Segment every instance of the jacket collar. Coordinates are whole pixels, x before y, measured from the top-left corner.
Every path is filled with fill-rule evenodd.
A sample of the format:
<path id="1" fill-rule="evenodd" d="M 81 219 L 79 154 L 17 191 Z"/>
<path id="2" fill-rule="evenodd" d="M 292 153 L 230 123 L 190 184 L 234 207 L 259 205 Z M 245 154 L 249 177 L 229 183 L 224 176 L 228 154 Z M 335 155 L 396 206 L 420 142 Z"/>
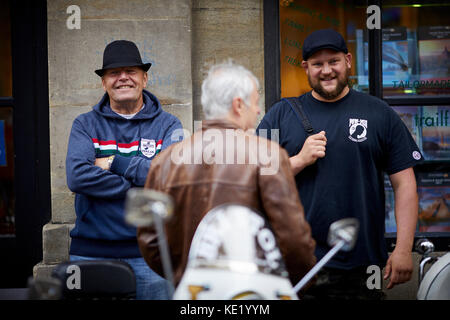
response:
<path id="1" fill-rule="evenodd" d="M 203 120 L 201 130 L 203 131 L 214 128 L 225 129 L 241 129 L 238 125 L 226 119 L 214 119 L 212 120 Z"/>

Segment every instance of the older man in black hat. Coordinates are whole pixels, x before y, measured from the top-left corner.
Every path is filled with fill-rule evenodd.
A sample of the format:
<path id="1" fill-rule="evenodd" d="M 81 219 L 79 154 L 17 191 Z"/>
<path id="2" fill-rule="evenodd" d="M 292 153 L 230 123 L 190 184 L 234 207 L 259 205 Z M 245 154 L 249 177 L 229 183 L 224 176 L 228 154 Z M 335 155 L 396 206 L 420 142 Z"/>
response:
<path id="1" fill-rule="evenodd" d="M 124 202 L 127 191 L 132 187 L 143 187 L 153 158 L 172 143 L 179 141 L 182 136 L 182 127 L 180 121 L 174 116 L 162 110 L 161 105 L 157 98 L 145 89 L 147 84 L 147 72 L 152 64 L 142 62 L 138 49 L 132 41 L 118 40 L 107 45 L 104 52 L 102 69 L 94 71 L 101 77 L 105 93 L 99 103 L 94 106 L 92 111 L 78 116 L 74 121 L 70 135 L 66 163 L 67 185 L 75 194 L 76 223 L 71 233 L 70 260 L 120 259 L 130 264 L 136 276 L 137 299 L 168 299 L 167 282 L 148 268 L 140 253 L 136 239 L 136 229 L 126 224 L 124 218 Z"/>
<path id="2" fill-rule="evenodd" d="M 418 212 L 418 200 L 415 177 L 412 167 L 422 159 L 419 149 L 399 116 L 383 101 L 377 98 L 349 88 L 348 83 L 352 59 L 342 35 L 331 29 L 313 31 L 304 41 L 302 65 L 307 75 L 312 91 L 298 97 L 283 99 L 272 107 L 258 126 L 258 133 L 266 132 L 270 133 L 270 129 L 279 129 L 279 142 L 288 152 L 300 197 L 304 205 L 307 220 L 311 225 L 313 238 L 317 241 L 316 256 L 321 259 L 328 250 L 327 233 L 331 223 L 346 216 L 359 218 L 361 229 L 354 251 L 347 253 L 340 253 L 329 262 L 309 294 L 322 298 L 355 298 L 368 299 L 384 297 L 381 290 L 370 290 L 366 284 L 368 267 L 374 265 L 380 269 L 386 266 L 385 279 L 390 278 L 387 289 L 411 279 L 412 265 L 412 248 Z M 383 172 L 388 174 L 394 190 L 397 228 L 397 244 L 389 259 L 384 236 L 384 225 L 385 213 Z M 380 284 L 382 279 L 375 282 Z"/>

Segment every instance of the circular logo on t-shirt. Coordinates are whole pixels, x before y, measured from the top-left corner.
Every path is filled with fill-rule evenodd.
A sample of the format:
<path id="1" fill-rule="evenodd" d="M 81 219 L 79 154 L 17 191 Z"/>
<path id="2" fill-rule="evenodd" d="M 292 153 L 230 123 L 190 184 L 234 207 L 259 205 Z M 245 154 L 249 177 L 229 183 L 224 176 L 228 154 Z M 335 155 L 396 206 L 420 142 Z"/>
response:
<path id="1" fill-rule="evenodd" d="M 416 151 L 415 150 L 412 154 L 412 155 L 415 160 L 420 160 L 421 158 L 421 156 L 420 152 Z"/>
<path id="2" fill-rule="evenodd" d="M 364 119 L 349 119 L 349 139 L 355 142 L 362 142 L 366 140 L 367 140 L 367 135 L 368 121 Z"/>

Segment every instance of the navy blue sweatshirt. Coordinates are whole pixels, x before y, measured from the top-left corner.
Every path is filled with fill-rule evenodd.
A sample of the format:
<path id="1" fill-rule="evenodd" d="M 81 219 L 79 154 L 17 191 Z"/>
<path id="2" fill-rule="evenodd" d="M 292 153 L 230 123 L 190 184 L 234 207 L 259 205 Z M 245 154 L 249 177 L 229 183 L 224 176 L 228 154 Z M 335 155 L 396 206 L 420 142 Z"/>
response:
<path id="1" fill-rule="evenodd" d="M 154 95 L 144 89 L 144 108 L 131 119 L 127 119 L 110 110 L 108 94 L 104 95 L 100 102 L 89 112 L 78 116 L 74 121 L 70 135 L 66 163 L 67 182 L 69 189 L 75 193 L 76 223 L 70 234 L 72 239 L 69 254 L 107 258 L 129 258 L 141 256 L 136 239 L 136 228 L 127 225 L 124 219 L 124 205 L 126 193 L 131 187 L 143 187 L 153 157 L 173 143 L 183 139 L 181 123 L 176 117 L 162 110 L 160 103 Z M 96 158 L 116 155 L 109 171 L 94 165 Z"/>

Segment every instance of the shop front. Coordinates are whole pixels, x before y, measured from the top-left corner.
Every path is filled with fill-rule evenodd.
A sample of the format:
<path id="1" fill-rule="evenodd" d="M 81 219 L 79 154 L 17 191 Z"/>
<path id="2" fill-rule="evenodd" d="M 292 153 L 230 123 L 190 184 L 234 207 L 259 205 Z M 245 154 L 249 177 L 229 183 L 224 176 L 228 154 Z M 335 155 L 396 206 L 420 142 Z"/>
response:
<path id="1" fill-rule="evenodd" d="M 317 29 L 332 28 L 344 36 L 353 59 L 349 83 L 353 89 L 371 94 L 385 100 L 402 118 L 425 158 L 424 163 L 415 168 L 419 195 L 419 221 L 416 231 L 416 239 L 427 237 L 433 241 L 438 251 L 448 251 L 450 243 L 450 51 L 450 5 L 444 1 L 375 1 L 307 0 L 195 1 L 181 0 L 171 3 L 155 0 L 140 0 L 135 3 L 118 1 L 100 2 L 81 0 L 70 3 L 66 1 L 2 1 L 0 7 L 0 182 L 0 287 L 23 287 L 34 269 L 34 276 L 47 276 L 56 264 L 68 260 L 69 232 L 74 223 L 73 194 L 68 190 L 65 179 L 65 156 L 71 123 L 78 114 L 89 111 L 103 93 L 98 77 L 92 72 L 100 65 L 104 46 L 114 39 L 131 39 L 137 43 L 145 61 L 153 63 L 149 77 L 149 89 L 160 98 L 164 109 L 178 116 L 185 127 L 192 132 L 194 121 L 203 119 L 200 102 L 201 81 L 212 64 L 231 58 L 252 70 L 259 79 L 266 111 L 280 98 L 298 96 L 311 90 L 301 64 L 303 41 L 308 34 Z M 396 238 L 392 188 L 386 178 L 386 240 L 391 250 Z M 67 27 L 68 5 L 77 5 L 80 9 L 81 24 L 79 29 Z M 367 14 L 369 5 L 380 9 L 380 28 L 376 28 L 377 13 Z M 398 297 L 414 298 L 413 288 L 406 293 L 400 287 Z"/>
<path id="2" fill-rule="evenodd" d="M 42 228 L 51 216 L 50 203 L 49 136 L 48 99 L 46 17 L 46 1 L 1 1 L 0 6 L 0 159 L 0 288 L 26 286 L 28 277 L 32 276 L 32 267 L 42 259 Z"/>
<path id="3" fill-rule="evenodd" d="M 419 197 L 419 219 L 416 236 L 432 238 L 439 250 L 449 250 L 450 242 L 450 121 L 449 117 L 450 103 L 450 5 L 441 1 L 342 1 L 326 0 L 316 1 L 280 0 L 277 5 L 270 1 L 265 2 L 265 27 L 273 32 L 265 32 L 266 60 L 265 78 L 266 84 L 266 109 L 282 97 L 298 96 L 310 90 L 306 75 L 301 65 L 303 41 L 308 34 L 317 29 L 330 28 L 339 32 L 345 37 L 353 62 L 348 84 L 355 90 L 365 92 L 383 99 L 400 115 L 420 149 L 425 161 L 415 168 Z M 386 238 L 391 248 L 394 243 L 396 231 L 392 187 L 386 178 Z M 377 17 L 377 13 L 369 14 L 366 9 L 372 5 L 380 9 L 381 28 L 368 29 L 369 22 Z M 279 17 L 276 22 L 273 16 Z"/>

